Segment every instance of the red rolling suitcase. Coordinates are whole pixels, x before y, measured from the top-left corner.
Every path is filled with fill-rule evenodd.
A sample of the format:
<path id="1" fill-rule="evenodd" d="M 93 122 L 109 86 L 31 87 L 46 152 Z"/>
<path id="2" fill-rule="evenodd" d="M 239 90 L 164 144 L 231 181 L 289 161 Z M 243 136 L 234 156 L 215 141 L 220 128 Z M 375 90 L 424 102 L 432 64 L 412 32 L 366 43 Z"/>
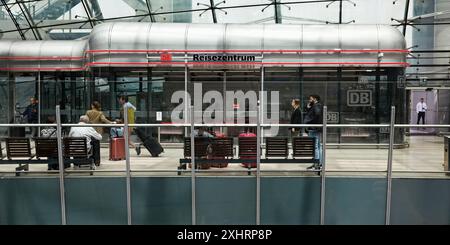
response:
<path id="1" fill-rule="evenodd" d="M 111 138 L 110 141 L 109 149 L 110 151 L 109 160 L 114 161 L 125 160 L 125 141 L 123 137 L 120 137 L 116 138 Z"/>
<path id="2" fill-rule="evenodd" d="M 249 138 L 249 141 L 246 140 L 245 144 L 242 144 L 240 140 L 239 142 L 239 158 L 244 159 L 256 159 L 256 153 L 257 155 L 256 148 L 256 134 L 250 132 L 247 132 L 239 134 L 239 139 L 244 138 Z M 247 163 L 242 163 L 241 165 L 242 167 L 251 168 L 256 168 L 257 166 L 256 160 L 255 162 Z"/>

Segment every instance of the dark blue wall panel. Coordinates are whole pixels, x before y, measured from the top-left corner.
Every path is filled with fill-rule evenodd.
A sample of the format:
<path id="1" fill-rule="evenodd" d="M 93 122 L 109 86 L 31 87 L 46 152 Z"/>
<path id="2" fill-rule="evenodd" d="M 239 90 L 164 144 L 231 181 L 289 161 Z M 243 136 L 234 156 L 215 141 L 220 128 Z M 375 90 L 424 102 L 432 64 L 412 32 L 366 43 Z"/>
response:
<path id="1" fill-rule="evenodd" d="M 320 224 L 320 178 L 314 177 L 305 177 L 301 178 L 297 177 L 265 177 L 261 179 L 261 224 L 274 224 L 278 225 L 301 224 Z"/>
<path id="2" fill-rule="evenodd" d="M 131 182 L 132 192 L 132 218 L 133 224 L 151 224 L 174 225 L 191 224 L 192 219 L 191 212 L 191 177 L 154 177 L 150 178 L 146 177 L 134 177 Z"/>
<path id="3" fill-rule="evenodd" d="M 450 179 L 394 179 L 392 185 L 391 224 L 441 224 L 450 225 Z"/>
<path id="4" fill-rule="evenodd" d="M 256 224 L 256 177 L 197 177 L 197 196 L 196 200 L 197 204 L 197 224 Z"/>
<path id="5" fill-rule="evenodd" d="M 328 177 L 326 180 L 325 224 L 385 224 L 386 189 L 386 178 L 365 178 L 333 177 Z"/>
<path id="6" fill-rule="evenodd" d="M 66 178 L 66 200 L 67 220 L 69 224 L 127 224 L 126 191 L 125 177 L 77 177 Z M 326 188 L 325 219 L 326 224 L 385 224 L 386 178 L 327 177 Z M 250 177 L 197 177 L 197 224 L 256 224 L 256 177 Z M 318 224 L 320 219 L 320 177 L 263 177 L 261 181 L 261 224 Z M 191 181 L 189 177 L 133 177 L 132 182 L 132 214 L 133 224 L 191 224 Z M 59 180 L 55 178 L 24 178 L 6 178 L 0 180 L 0 224 L 61 224 L 61 217 L 59 190 Z M 450 179 L 409 179 L 393 179 L 391 219 L 391 224 L 450 224 Z"/>
<path id="7" fill-rule="evenodd" d="M 59 180 L 55 178 L 13 178 L 9 179 L 0 179 L 0 225 L 6 225 L 19 224 L 23 225 L 42 224 L 61 224 L 61 213 L 59 187 Z"/>
<path id="8" fill-rule="evenodd" d="M 124 177 L 93 177 L 95 178 L 87 177 L 83 178 L 66 178 L 66 200 L 67 224 L 127 224 L 126 190 L 126 183 Z"/>

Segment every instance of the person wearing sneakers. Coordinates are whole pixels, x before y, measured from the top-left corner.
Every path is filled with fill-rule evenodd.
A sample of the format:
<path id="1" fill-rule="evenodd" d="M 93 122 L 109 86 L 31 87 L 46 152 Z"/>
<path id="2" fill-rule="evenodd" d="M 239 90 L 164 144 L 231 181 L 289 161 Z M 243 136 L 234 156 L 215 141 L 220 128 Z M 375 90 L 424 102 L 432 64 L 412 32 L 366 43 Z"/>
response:
<path id="1" fill-rule="evenodd" d="M 309 95 L 309 102 L 306 108 L 306 111 L 304 119 L 304 124 L 323 124 L 322 108 L 322 104 L 320 102 L 320 97 L 317 95 Z M 306 128 L 308 136 L 316 138 L 315 143 L 315 159 L 319 159 L 319 164 L 314 164 L 306 169 L 311 170 L 319 170 L 322 166 L 322 155 L 321 136 L 322 128 Z"/>

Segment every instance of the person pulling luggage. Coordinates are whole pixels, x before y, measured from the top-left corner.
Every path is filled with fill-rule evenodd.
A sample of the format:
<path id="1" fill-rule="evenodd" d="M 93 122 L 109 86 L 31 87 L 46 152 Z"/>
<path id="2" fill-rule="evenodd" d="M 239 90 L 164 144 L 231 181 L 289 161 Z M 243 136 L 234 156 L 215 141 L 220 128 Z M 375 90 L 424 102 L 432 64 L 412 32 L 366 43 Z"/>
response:
<path id="1" fill-rule="evenodd" d="M 136 107 L 129 102 L 128 100 L 128 96 L 120 96 L 119 99 L 119 104 L 121 105 L 120 112 L 120 118 L 121 122 L 124 122 L 124 106 L 128 107 L 127 108 L 128 125 L 129 124 L 134 124 L 135 122 L 135 115 Z M 132 127 L 128 127 L 128 136 L 129 134 L 128 141 L 129 147 L 133 148 L 134 147 L 135 147 L 134 143 L 131 140 L 131 132 L 132 134 L 134 128 Z"/>

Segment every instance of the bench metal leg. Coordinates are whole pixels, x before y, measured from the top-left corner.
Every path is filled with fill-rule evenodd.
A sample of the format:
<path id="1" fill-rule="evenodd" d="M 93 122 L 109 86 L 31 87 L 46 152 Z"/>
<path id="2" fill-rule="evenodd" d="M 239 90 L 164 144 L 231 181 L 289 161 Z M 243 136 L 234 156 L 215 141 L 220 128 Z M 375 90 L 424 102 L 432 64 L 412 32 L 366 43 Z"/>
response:
<path id="1" fill-rule="evenodd" d="M 177 175 L 181 175 L 181 170 L 186 170 L 187 168 L 187 164 L 185 163 L 179 163 L 181 164 L 177 167 L 178 173 L 177 171 Z"/>
<path id="2" fill-rule="evenodd" d="M 23 164 L 19 164 L 19 167 L 16 167 L 15 170 L 18 171 L 29 171 L 29 165 L 27 164 L 21 165 Z M 20 176 L 20 173 L 18 172 L 17 171 L 15 175 L 17 176 Z"/>

